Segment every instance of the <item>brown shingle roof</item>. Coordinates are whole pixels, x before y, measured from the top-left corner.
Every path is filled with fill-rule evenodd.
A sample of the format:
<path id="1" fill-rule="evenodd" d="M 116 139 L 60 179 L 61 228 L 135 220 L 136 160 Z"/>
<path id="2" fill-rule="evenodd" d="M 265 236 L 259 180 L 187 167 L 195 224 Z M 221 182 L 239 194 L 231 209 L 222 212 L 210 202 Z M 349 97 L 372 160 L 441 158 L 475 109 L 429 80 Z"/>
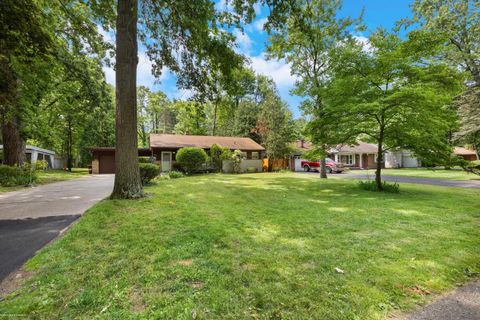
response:
<path id="1" fill-rule="evenodd" d="M 340 145 L 335 148 L 339 152 L 362 153 L 376 153 L 377 151 L 377 146 L 374 144 L 367 143 L 363 142 L 358 142 L 357 145 Z"/>
<path id="2" fill-rule="evenodd" d="M 476 154 L 475 150 L 473 150 L 461 147 L 455 147 L 454 150 L 454 154 L 457 155 L 476 155 Z"/>
<path id="3" fill-rule="evenodd" d="M 244 137 L 232 137 L 210 136 L 180 135 L 162 134 L 150 134 L 150 144 L 151 148 L 172 148 L 193 147 L 197 147 L 205 149 L 209 149 L 214 144 L 234 150 L 251 151 L 261 151 L 265 150 L 263 147 L 251 139 Z"/>

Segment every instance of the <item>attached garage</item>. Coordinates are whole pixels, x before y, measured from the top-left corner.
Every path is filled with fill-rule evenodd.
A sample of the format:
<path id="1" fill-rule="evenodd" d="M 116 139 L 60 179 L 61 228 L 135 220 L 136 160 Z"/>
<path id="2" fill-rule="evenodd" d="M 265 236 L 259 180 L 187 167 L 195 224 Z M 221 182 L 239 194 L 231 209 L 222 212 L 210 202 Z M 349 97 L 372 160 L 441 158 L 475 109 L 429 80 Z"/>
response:
<path id="1" fill-rule="evenodd" d="M 110 174 L 115 173 L 115 155 L 113 154 L 111 155 L 100 155 L 99 158 L 99 174 Z"/>
<path id="2" fill-rule="evenodd" d="M 97 147 L 95 148 L 90 148 L 92 155 L 92 174 L 115 174 L 115 148 L 109 147 Z M 151 156 L 151 149 L 142 148 L 138 150 L 138 156 Z"/>

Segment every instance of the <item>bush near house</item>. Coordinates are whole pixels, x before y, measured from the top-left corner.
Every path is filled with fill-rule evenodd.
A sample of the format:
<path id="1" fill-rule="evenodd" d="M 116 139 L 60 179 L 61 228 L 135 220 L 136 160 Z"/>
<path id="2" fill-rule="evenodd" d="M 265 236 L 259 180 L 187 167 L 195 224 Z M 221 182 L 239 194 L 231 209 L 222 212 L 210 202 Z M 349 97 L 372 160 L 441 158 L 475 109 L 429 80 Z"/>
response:
<path id="1" fill-rule="evenodd" d="M 160 174 L 160 168 L 158 165 L 151 163 L 139 163 L 140 173 L 141 180 L 143 185 L 149 184 L 152 180 Z"/>
<path id="2" fill-rule="evenodd" d="M 231 158 L 232 154 L 231 150 L 225 147 L 221 147 L 215 144 L 213 144 L 210 150 L 210 155 L 211 161 L 216 171 L 221 171 L 222 169 L 222 160 L 226 160 Z"/>
<path id="3" fill-rule="evenodd" d="M 16 166 L 0 165 L 0 185 L 6 187 L 26 185 L 32 184 L 37 178 L 35 171 L 30 170 L 30 166 Z"/>
<path id="4" fill-rule="evenodd" d="M 176 157 L 176 161 L 187 174 L 193 173 L 201 169 L 203 164 L 207 161 L 208 157 L 206 152 L 203 149 L 195 147 L 186 147 L 178 150 Z"/>

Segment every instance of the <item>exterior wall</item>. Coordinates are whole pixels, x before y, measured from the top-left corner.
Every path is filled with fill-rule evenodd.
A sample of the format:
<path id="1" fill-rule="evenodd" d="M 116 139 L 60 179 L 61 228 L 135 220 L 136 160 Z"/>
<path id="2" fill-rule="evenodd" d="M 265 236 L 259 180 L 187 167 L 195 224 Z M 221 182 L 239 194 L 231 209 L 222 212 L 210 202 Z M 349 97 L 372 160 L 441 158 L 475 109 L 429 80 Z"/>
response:
<path id="1" fill-rule="evenodd" d="M 96 154 L 94 154 L 92 161 L 92 174 L 99 174 L 99 164 L 98 155 Z"/>
<path id="2" fill-rule="evenodd" d="M 243 159 L 240 164 L 240 171 L 242 172 L 246 172 L 247 168 L 256 168 L 257 172 L 262 172 L 262 160 L 253 160 Z M 226 173 L 232 173 L 233 171 L 233 161 L 229 160 L 223 160 L 222 163 L 222 171 Z"/>
<path id="3" fill-rule="evenodd" d="M 402 151 L 402 167 L 407 168 L 411 168 L 420 167 L 421 165 L 420 161 L 409 152 L 407 151 Z"/>
<path id="4" fill-rule="evenodd" d="M 385 155 L 385 168 L 401 168 L 402 166 L 402 156 L 401 152 L 387 152 Z"/>
<path id="5" fill-rule="evenodd" d="M 474 155 L 458 155 L 461 157 L 465 160 L 470 161 L 476 161 L 477 159 L 478 158 Z"/>

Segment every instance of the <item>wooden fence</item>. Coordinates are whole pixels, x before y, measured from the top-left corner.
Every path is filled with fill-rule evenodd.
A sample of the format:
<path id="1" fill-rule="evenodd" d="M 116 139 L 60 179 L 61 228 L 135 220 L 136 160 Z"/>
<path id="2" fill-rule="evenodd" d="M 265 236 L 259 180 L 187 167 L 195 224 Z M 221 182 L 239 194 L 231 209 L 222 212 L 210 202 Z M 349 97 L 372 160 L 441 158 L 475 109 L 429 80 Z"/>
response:
<path id="1" fill-rule="evenodd" d="M 271 160 L 271 163 L 270 162 L 268 158 L 264 158 L 262 168 L 263 166 L 263 171 L 278 171 L 284 169 L 289 169 L 289 159 L 287 158 L 279 159 L 275 159 Z M 270 168 L 269 164 L 272 164 Z"/>

